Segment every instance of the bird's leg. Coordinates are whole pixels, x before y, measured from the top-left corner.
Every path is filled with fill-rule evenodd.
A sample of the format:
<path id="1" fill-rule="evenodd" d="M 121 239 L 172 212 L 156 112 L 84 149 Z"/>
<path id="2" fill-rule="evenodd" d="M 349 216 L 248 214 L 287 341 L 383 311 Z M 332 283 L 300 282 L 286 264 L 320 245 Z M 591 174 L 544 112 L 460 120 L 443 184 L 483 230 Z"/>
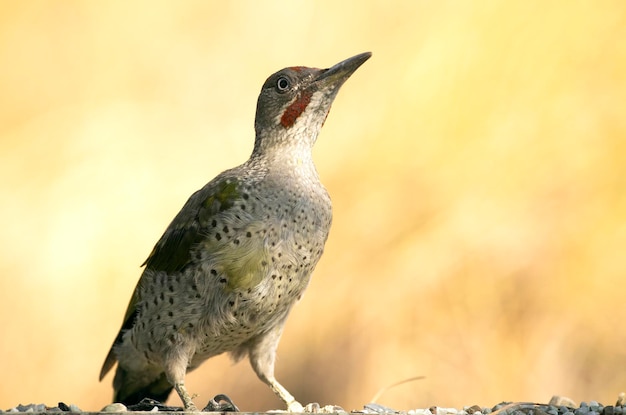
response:
<path id="1" fill-rule="evenodd" d="M 300 413 L 304 412 L 304 408 L 286 389 L 273 377 L 264 380 L 270 387 L 275 394 L 287 405 L 287 409 L 289 412 Z"/>
<path id="2" fill-rule="evenodd" d="M 165 372 L 168 380 L 174 387 L 183 403 L 185 411 L 198 412 L 197 408 L 193 402 L 191 397 L 186 388 L 184 381 L 189 360 L 189 357 L 193 354 L 189 345 L 179 344 L 177 348 L 172 348 L 165 361 Z"/>
<path id="3" fill-rule="evenodd" d="M 184 406 L 184 410 L 192 412 L 198 412 L 198 410 L 194 403 L 183 382 L 175 383 L 174 386 L 175 389 L 182 401 Z"/>
<path id="4" fill-rule="evenodd" d="M 287 406 L 288 412 L 303 412 L 304 408 L 274 377 L 274 366 L 277 346 L 281 336 L 285 318 L 283 319 L 271 330 L 263 335 L 256 338 L 249 342 L 248 346 L 248 350 L 250 362 L 255 372 L 261 381 L 269 385 L 272 390 Z"/>

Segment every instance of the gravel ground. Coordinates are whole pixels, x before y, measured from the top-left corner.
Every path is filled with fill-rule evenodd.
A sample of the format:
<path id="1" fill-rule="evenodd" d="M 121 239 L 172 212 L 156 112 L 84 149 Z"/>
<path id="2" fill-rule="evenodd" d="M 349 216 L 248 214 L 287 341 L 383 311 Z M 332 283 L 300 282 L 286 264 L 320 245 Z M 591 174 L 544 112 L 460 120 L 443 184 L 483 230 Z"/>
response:
<path id="1" fill-rule="evenodd" d="M 421 409 L 398 410 L 375 403 L 366 404 L 363 409 L 348 412 L 337 406 L 330 406 L 321 407 L 315 403 L 307 406 L 306 410 L 315 413 L 322 413 L 380 415 L 396 414 L 403 415 L 544 415 L 626 415 L 626 394 L 621 392 L 615 405 L 605 405 L 595 401 L 583 402 L 578 405 L 568 398 L 555 396 L 547 404 L 518 402 L 514 403 L 503 402 L 492 407 L 485 407 L 477 405 L 467 406 L 460 409 L 452 408 L 433 407 Z M 19 413 L 24 412 L 33 413 L 68 412 L 76 413 L 93 414 L 120 412 L 159 412 L 164 413 L 181 412 L 183 408 L 166 406 L 158 402 L 150 400 L 145 400 L 138 404 L 130 407 L 119 404 L 108 405 L 99 412 L 82 410 L 76 405 L 59 402 L 57 406 L 48 406 L 44 404 L 36 404 L 20 405 L 4 410 L 0 409 L 0 413 Z M 203 412 L 240 412 L 228 397 L 219 395 L 212 399 Z M 274 413 L 283 411 L 272 411 Z"/>

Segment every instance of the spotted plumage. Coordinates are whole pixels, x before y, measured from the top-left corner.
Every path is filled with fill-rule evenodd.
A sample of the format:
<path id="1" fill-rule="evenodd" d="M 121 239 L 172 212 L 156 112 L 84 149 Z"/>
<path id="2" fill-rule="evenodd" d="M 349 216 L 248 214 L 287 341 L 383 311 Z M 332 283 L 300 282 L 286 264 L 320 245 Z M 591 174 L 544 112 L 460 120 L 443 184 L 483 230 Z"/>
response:
<path id="1" fill-rule="evenodd" d="M 322 254 L 332 220 L 331 201 L 319 178 L 312 160 L 311 150 L 340 86 L 371 54 L 365 53 L 346 60 L 329 69 L 294 67 L 284 69 L 269 77 L 263 86 L 258 100 L 255 125 L 256 137 L 253 153 L 246 163 L 222 173 L 190 197 L 145 261 L 145 268 L 131 299 L 122 327 L 103 365 L 100 379 L 118 362 L 114 383 L 114 401 L 130 404 L 135 403 L 146 397 L 164 401 L 174 387 L 188 410 L 196 409 L 184 384 L 185 374 L 213 356 L 229 351 L 235 360 L 248 355 L 254 371 L 285 403 L 292 412 L 303 408 L 274 377 L 275 352 L 289 311 L 307 287 L 311 274 Z"/>

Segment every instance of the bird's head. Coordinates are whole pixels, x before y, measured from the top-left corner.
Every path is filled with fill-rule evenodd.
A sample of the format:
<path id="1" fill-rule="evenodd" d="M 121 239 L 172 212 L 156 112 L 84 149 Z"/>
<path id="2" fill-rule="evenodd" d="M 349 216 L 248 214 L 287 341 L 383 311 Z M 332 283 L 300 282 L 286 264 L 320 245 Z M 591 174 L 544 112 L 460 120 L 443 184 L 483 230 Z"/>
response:
<path id="1" fill-rule="evenodd" d="M 257 104 L 255 127 L 256 136 L 254 152 L 258 154 L 284 147 L 308 148 L 312 147 L 329 112 L 332 103 L 338 91 L 345 81 L 370 57 L 372 53 L 366 52 L 347 59 L 327 69 L 322 69 L 299 66 L 285 68 L 275 73 L 268 78 L 263 85 Z"/>

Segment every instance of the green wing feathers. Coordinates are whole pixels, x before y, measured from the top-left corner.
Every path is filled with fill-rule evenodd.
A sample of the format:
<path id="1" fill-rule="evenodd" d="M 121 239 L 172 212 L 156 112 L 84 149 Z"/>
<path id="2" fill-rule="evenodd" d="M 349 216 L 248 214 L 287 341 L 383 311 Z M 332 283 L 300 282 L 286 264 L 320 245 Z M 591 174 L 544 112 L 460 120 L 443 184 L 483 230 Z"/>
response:
<path id="1" fill-rule="evenodd" d="M 216 183 L 212 182 L 206 187 L 193 194 L 180 212 L 172 222 L 143 265 L 155 271 L 175 272 L 180 271 L 191 262 L 191 257 L 194 247 L 205 239 L 207 235 L 202 232 L 202 228 L 209 224 L 213 216 L 232 207 L 236 199 L 240 197 L 237 183 L 226 179 Z"/>
<path id="2" fill-rule="evenodd" d="M 237 182 L 229 179 L 216 179 L 192 195 L 161 237 L 146 260 L 142 265 L 153 271 L 162 271 L 168 273 L 180 272 L 187 266 L 192 263 L 192 256 L 195 247 L 203 242 L 210 246 L 206 232 L 202 229 L 210 224 L 214 216 L 231 208 L 240 196 Z M 110 371 L 117 361 L 114 351 L 115 345 L 121 342 L 123 333 L 133 326 L 137 311 L 137 305 L 140 301 L 140 279 L 128 306 L 121 328 L 105 360 L 100 373 L 100 381 Z M 246 270 L 250 269 L 249 263 L 251 259 L 250 252 L 241 252 L 244 263 L 242 264 Z M 239 278 L 246 284 L 256 282 L 248 271 Z"/>

